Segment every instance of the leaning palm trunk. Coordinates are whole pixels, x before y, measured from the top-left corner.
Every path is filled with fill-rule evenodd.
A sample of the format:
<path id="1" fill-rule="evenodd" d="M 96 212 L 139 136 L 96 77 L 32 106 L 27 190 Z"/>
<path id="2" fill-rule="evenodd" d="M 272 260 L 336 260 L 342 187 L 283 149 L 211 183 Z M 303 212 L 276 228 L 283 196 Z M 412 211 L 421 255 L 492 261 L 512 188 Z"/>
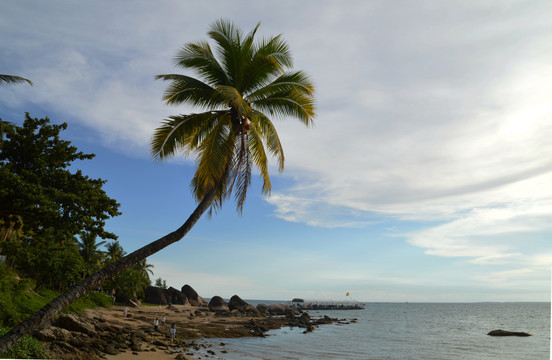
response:
<path id="1" fill-rule="evenodd" d="M 106 280 L 116 275 L 128 267 L 147 257 L 180 240 L 189 232 L 202 215 L 211 205 L 216 195 L 219 184 L 208 192 L 184 224 L 177 230 L 137 250 L 88 277 L 46 305 L 14 328 L 4 336 L 0 338 L 0 354 L 4 353 L 24 336 L 30 334 L 39 327 L 47 320 L 53 317 L 62 309 L 84 295 L 89 291 L 96 288 Z"/>

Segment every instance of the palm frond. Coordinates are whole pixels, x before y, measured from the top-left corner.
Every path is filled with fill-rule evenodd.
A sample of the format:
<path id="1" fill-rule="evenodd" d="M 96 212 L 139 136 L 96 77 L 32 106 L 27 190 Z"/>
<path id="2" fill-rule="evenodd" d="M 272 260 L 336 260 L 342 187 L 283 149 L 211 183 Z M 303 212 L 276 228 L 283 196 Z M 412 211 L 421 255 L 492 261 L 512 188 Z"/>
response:
<path id="1" fill-rule="evenodd" d="M 284 164 L 285 158 L 283 148 L 274 124 L 272 122 L 267 116 L 260 112 L 254 112 L 252 116 L 252 126 L 250 131 L 254 135 L 258 135 L 266 146 L 270 154 L 275 157 L 278 163 L 278 168 L 281 173 L 284 169 Z"/>
<path id="2" fill-rule="evenodd" d="M 170 80 L 171 83 L 165 92 L 163 99 L 165 100 L 167 104 L 174 104 L 187 103 L 191 105 L 203 107 L 204 108 L 217 107 L 225 104 L 224 99 L 217 90 L 201 81 L 189 76 L 174 74 L 166 74 L 164 75 L 156 75 L 156 79 Z"/>
<path id="3" fill-rule="evenodd" d="M 310 126 L 314 117 L 314 100 L 312 96 L 308 96 L 301 92 L 294 90 L 277 94 L 252 102 L 252 106 L 262 111 L 268 111 L 270 114 L 284 117 L 289 116 L 294 117 L 302 121 L 305 125 Z"/>
<path id="4" fill-rule="evenodd" d="M 293 59 L 290 52 L 288 44 L 283 40 L 281 34 L 273 37 L 264 39 L 259 45 L 255 53 L 259 56 L 267 56 L 275 59 L 281 68 L 289 68 L 293 67 Z"/>
<path id="5" fill-rule="evenodd" d="M 240 45 L 241 31 L 234 26 L 232 22 L 221 19 L 212 24 L 210 31 L 208 33 L 211 39 L 215 41 L 218 54 L 229 80 L 229 84 L 238 87 L 239 76 L 240 70 L 239 71 Z"/>
<path id="6" fill-rule="evenodd" d="M 201 143 L 198 148 L 196 157 L 197 169 L 192 180 L 191 185 L 193 192 L 198 200 L 202 199 L 204 195 L 216 185 L 227 167 L 229 161 L 232 157 L 234 148 L 235 136 L 233 132 L 230 119 L 225 119 L 228 121 L 219 121 Z M 223 200 L 226 196 L 226 192 L 221 192 L 218 196 L 219 200 Z"/>
<path id="7" fill-rule="evenodd" d="M 26 82 L 30 85 L 33 86 L 33 85 L 32 81 L 22 77 L 13 75 L 8 75 L 0 74 L 0 86 L 4 84 L 17 84 L 21 83 Z"/>
<path id="8" fill-rule="evenodd" d="M 248 135 L 241 134 L 237 153 L 237 160 L 235 166 L 235 181 L 237 181 L 237 190 L 235 194 L 236 205 L 238 211 L 242 212 L 245 201 L 248 188 L 251 183 L 251 157 L 247 141 Z M 229 191 L 232 191 L 233 183 L 232 185 Z"/>
<path id="9" fill-rule="evenodd" d="M 311 97 L 314 97 L 314 86 L 310 81 L 308 76 L 304 73 L 300 71 L 289 73 L 283 74 L 264 86 L 257 89 L 246 97 L 247 101 L 253 102 L 275 95 L 287 96 L 285 95 L 293 90 Z"/>
<path id="10" fill-rule="evenodd" d="M 251 112 L 251 108 L 247 102 L 243 99 L 239 91 L 235 88 L 230 86 L 221 85 L 217 87 L 218 92 L 223 95 L 227 102 L 229 106 L 236 110 L 239 114 L 243 116 L 247 116 Z"/>
<path id="11" fill-rule="evenodd" d="M 206 42 L 198 42 L 196 43 L 188 43 L 180 50 L 174 60 L 175 64 L 181 67 L 196 70 L 199 75 L 211 85 L 220 84 L 229 84 L 228 76 L 214 55 L 208 43 Z"/>
<path id="12" fill-rule="evenodd" d="M 204 138 L 212 129 L 220 114 L 216 112 L 204 112 L 206 113 L 172 116 L 165 120 L 161 126 L 155 130 L 150 146 L 150 150 L 154 158 L 161 160 L 167 157 L 173 156 L 180 151 L 184 151 L 188 153 L 195 150 Z"/>
<path id="13" fill-rule="evenodd" d="M 262 139 L 262 133 L 257 122 L 254 121 L 248 134 L 248 146 L 250 150 L 252 161 L 257 169 L 260 171 L 263 182 L 262 190 L 264 194 L 270 194 L 271 188 L 271 183 L 269 174 L 268 169 L 268 157 L 265 151 L 264 143 Z M 281 165 L 283 170 L 283 156 Z"/>

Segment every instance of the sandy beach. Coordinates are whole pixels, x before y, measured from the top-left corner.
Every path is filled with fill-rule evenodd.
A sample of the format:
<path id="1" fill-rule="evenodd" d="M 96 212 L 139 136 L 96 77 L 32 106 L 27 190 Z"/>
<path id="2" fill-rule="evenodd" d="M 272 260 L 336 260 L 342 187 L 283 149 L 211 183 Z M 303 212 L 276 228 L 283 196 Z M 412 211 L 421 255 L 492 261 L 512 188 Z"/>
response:
<path id="1" fill-rule="evenodd" d="M 124 312 L 125 306 L 115 306 L 108 308 L 100 308 L 86 311 L 86 317 L 119 328 L 133 328 L 139 331 L 147 333 L 149 341 L 141 343 L 140 351 L 127 350 L 116 355 L 105 354 L 105 358 L 121 360 L 130 359 L 176 359 L 180 353 L 187 359 L 197 359 L 196 354 L 203 349 L 202 359 L 206 357 L 205 352 L 209 350 L 199 346 L 195 340 L 203 338 L 233 338 L 258 335 L 251 327 L 261 326 L 263 330 L 278 328 L 287 321 L 282 318 L 268 318 L 262 315 L 253 316 L 234 313 L 218 314 L 203 307 L 196 307 L 188 305 L 173 305 L 170 309 L 166 307 L 144 306 L 137 308 L 128 308 L 128 313 L 125 318 Z M 172 323 L 176 324 L 176 336 L 174 342 L 171 342 L 169 330 Z M 208 358 L 221 359 L 223 354 L 216 354 L 211 350 Z M 154 330 L 154 322 L 156 318 L 160 321 L 158 330 Z M 164 315 L 166 319 L 165 325 L 161 320 Z"/>
<path id="2" fill-rule="evenodd" d="M 331 323 L 348 324 L 345 320 L 333 319 L 327 316 L 311 319 L 308 313 L 302 313 L 286 305 L 275 303 L 260 310 L 244 302 L 242 309 L 212 311 L 205 305 L 198 306 L 186 305 L 159 306 L 145 305 L 135 307 L 115 306 L 105 308 L 87 309 L 82 317 L 72 314 L 61 314 L 55 322 L 34 334 L 43 344 L 52 357 L 58 359 L 73 359 L 77 358 L 85 360 L 108 359 L 224 359 L 226 352 L 224 339 L 250 337 L 265 337 L 269 330 L 286 327 L 298 327 L 305 333 L 313 331 L 317 326 Z M 173 340 L 169 332 L 173 323 L 176 329 L 176 335 Z M 202 339 L 218 339 L 214 342 L 199 341 Z"/>

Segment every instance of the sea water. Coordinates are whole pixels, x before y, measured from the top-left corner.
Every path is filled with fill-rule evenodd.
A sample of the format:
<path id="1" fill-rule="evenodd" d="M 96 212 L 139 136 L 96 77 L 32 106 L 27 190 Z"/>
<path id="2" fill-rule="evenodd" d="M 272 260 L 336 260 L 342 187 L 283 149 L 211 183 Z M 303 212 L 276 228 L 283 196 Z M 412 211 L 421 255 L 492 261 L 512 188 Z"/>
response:
<path id="1" fill-rule="evenodd" d="M 357 319 L 355 323 L 321 325 L 311 333 L 303 334 L 304 328 L 285 328 L 269 331 L 266 338 L 215 339 L 205 341 L 215 353 L 210 359 L 246 360 L 253 359 L 296 359 L 300 360 L 347 359 L 431 359 L 483 360 L 488 359 L 515 360 L 550 359 L 550 303 L 367 303 L 364 310 L 308 311 L 312 318 L 328 315 L 333 318 L 352 320 Z M 531 337 L 488 337 L 487 332 L 496 329 L 531 333 Z"/>

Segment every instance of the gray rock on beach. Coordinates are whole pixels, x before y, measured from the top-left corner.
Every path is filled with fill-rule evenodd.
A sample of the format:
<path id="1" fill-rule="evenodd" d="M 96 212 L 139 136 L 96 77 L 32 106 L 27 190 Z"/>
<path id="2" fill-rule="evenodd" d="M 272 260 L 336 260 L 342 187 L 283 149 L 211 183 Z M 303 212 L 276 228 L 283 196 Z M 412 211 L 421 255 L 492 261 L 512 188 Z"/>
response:
<path id="1" fill-rule="evenodd" d="M 209 310 L 219 312 L 226 312 L 230 311 L 229 308 L 228 304 L 219 296 L 213 296 L 208 304 Z"/>
<path id="2" fill-rule="evenodd" d="M 186 295 L 177 289 L 170 287 L 168 289 L 164 289 L 159 287 L 151 286 L 147 286 L 145 289 L 145 293 L 144 302 L 151 303 L 151 304 L 168 305 L 169 303 L 177 305 L 184 305 L 188 303 Z"/>
<path id="3" fill-rule="evenodd" d="M 182 286 L 182 292 L 186 297 L 192 306 L 199 306 L 200 304 L 199 296 L 197 293 L 190 285 L 186 284 L 187 285 Z"/>
<path id="4" fill-rule="evenodd" d="M 236 309 L 240 311 L 244 311 L 248 304 L 248 303 L 241 299 L 238 295 L 235 295 L 231 297 L 229 303 L 228 301 L 228 306 L 230 310 L 234 310 Z"/>
<path id="5" fill-rule="evenodd" d="M 207 306 L 208 302 L 204 299 L 198 295 L 198 293 L 189 285 L 187 284 L 182 287 L 181 292 L 185 295 L 188 300 L 190 305 L 195 306 Z"/>
<path id="6" fill-rule="evenodd" d="M 242 299 L 237 295 L 233 295 L 228 304 L 229 309 L 232 311 L 236 310 L 242 313 L 253 314 L 258 314 L 259 312 L 256 307 L 248 303 Z"/>
<path id="7" fill-rule="evenodd" d="M 166 291 L 165 293 L 168 301 L 172 304 L 179 305 L 184 305 L 188 303 L 188 300 L 185 294 L 178 290 L 172 287 L 169 287 Z"/>
<path id="8" fill-rule="evenodd" d="M 159 287 L 151 286 L 147 286 L 145 289 L 144 303 L 145 302 L 152 304 L 167 305 L 168 303 L 167 297 L 165 293 L 165 289 L 163 289 Z"/>

